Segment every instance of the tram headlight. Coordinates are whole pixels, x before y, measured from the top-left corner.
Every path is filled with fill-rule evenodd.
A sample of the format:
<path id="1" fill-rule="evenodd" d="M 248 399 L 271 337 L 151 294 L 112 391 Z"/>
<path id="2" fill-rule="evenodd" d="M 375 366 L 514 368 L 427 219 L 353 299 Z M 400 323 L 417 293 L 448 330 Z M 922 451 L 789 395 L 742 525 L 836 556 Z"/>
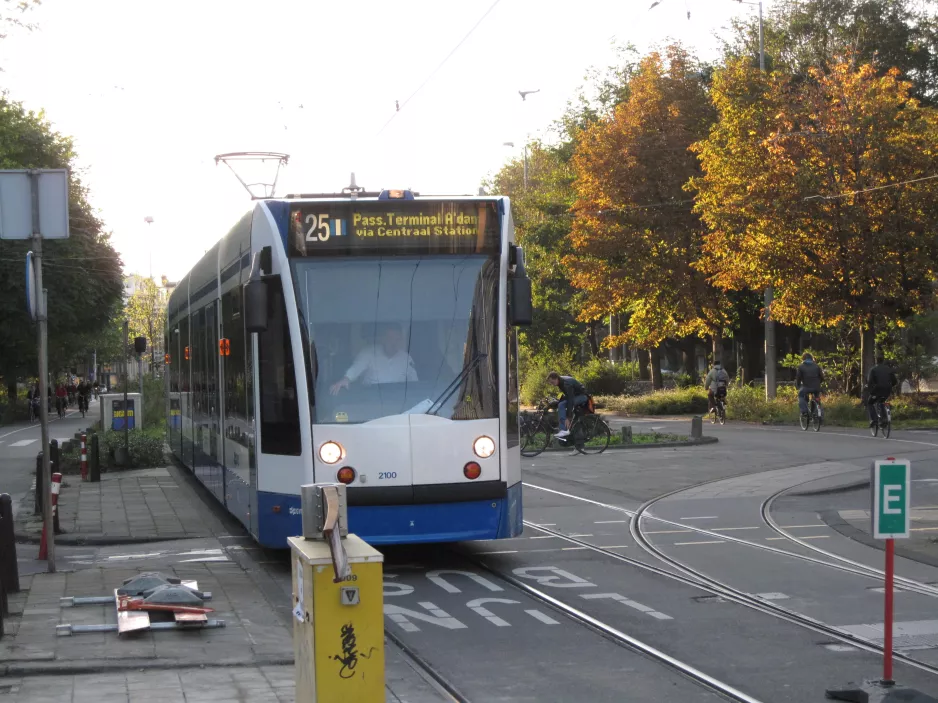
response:
<path id="1" fill-rule="evenodd" d="M 466 478 L 474 480 L 480 476 L 482 470 L 480 465 L 477 462 L 471 461 L 464 466 L 464 474 Z"/>
<path id="2" fill-rule="evenodd" d="M 487 458 L 493 455 L 495 451 L 495 443 L 489 436 L 480 436 L 474 441 L 473 448 L 475 454 L 481 458 Z"/>
<path id="3" fill-rule="evenodd" d="M 327 464 L 334 464 L 338 462 L 344 457 L 345 453 L 343 448 L 339 443 L 332 441 L 328 441 L 321 445 L 319 452 L 320 459 Z"/>

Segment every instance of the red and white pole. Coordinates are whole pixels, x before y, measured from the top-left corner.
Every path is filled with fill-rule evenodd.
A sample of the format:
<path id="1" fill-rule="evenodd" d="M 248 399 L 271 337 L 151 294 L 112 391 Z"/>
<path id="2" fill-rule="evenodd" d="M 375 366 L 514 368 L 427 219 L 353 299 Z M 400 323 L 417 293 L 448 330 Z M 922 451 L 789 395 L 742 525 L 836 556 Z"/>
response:
<path id="1" fill-rule="evenodd" d="M 53 516 L 53 522 L 54 526 L 58 525 L 57 505 L 58 497 L 61 488 L 62 474 L 57 472 L 52 474 L 51 491 L 51 508 Z M 48 560 L 48 538 L 45 523 L 42 532 L 38 560 Z"/>
<path id="2" fill-rule="evenodd" d="M 893 638 L 893 617 L 894 577 L 894 539 L 890 538 L 885 541 L 885 584 L 884 641 L 884 670 L 882 684 L 886 686 L 894 685 L 892 673 Z"/>
<path id="3" fill-rule="evenodd" d="M 87 456 L 86 433 L 81 433 L 81 476 L 83 481 L 88 480 L 88 465 Z"/>

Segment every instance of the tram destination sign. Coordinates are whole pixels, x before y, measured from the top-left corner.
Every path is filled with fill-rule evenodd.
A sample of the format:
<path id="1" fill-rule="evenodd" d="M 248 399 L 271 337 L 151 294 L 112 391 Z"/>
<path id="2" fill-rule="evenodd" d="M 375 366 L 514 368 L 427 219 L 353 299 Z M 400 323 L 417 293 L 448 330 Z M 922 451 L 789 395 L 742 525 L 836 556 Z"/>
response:
<path id="1" fill-rule="evenodd" d="M 329 202 L 296 203 L 290 207 L 290 254 L 296 256 L 391 254 L 396 252 L 412 254 L 499 253 L 499 219 L 495 201 L 425 200 L 407 201 Z"/>

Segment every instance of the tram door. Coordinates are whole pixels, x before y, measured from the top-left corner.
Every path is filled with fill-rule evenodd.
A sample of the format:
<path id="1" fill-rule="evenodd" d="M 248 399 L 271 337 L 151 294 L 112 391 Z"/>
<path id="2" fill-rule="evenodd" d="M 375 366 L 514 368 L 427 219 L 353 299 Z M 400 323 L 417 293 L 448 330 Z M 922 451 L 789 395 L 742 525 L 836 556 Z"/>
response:
<path id="1" fill-rule="evenodd" d="M 224 502 L 223 471 L 221 467 L 222 442 L 221 435 L 221 412 L 220 401 L 221 395 L 219 387 L 221 358 L 218 311 L 218 301 L 214 300 L 206 309 L 207 317 L 206 321 L 207 345 L 209 361 L 206 377 L 206 408 L 207 412 L 206 423 L 207 444 L 206 449 L 207 475 L 206 484 L 215 495 Z"/>

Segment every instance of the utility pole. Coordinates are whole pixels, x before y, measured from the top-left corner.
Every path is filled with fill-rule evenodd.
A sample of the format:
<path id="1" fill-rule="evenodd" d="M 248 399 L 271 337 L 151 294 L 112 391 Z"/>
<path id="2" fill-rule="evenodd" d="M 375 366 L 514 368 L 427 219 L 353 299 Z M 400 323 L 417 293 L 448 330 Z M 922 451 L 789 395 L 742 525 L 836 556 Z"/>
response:
<path id="1" fill-rule="evenodd" d="M 129 379 L 128 375 L 129 359 L 129 343 L 128 339 L 129 331 L 129 322 L 125 319 L 123 326 L 123 341 L 125 353 L 124 358 L 123 409 L 124 431 L 124 466 L 129 465 L 129 427 L 128 404 L 128 391 Z"/>
<path id="2" fill-rule="evenodd" d="M 33 242 L 33 256 L 36 281 L 36 290 L 40 292 L 37 308 L 37 336 L 39 363 L 39 383 L 42 457 L 42 484 L 35 489 L 42 492 L 43 517 L 47 548 L 47 569 L 50 574 L 56 572 L 54 529 L 51 494 L 51 468 L 50 457 L 48 403 L 48 359 L 47 336 L 47 291 L 43 288 L 42 267 L 42 237 L 38 231 L 39 213 L 38 176 L 32 175 L 32 200 L 34 231 Z"/>

